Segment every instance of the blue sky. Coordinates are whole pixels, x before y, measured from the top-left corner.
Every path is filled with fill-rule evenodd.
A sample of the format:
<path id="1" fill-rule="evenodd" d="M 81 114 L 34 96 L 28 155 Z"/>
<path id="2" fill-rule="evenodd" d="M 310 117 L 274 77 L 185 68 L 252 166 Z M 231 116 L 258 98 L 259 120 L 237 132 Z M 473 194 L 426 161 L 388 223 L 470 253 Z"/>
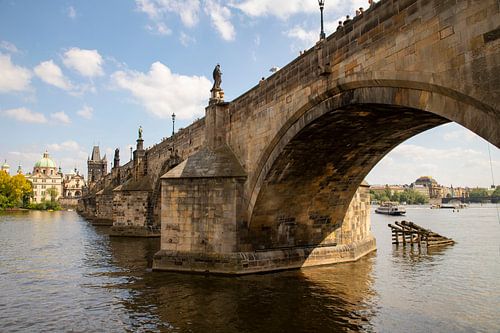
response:
<path id="1" fill-rule="evenodd" d="M 122 162 L 129 160 L 129 145 L 135 143 L 138 125 L 142 125 L 146 147 L 155 143 L 172 132 L 171 113 L 177 114 L 176 128 L 188 126 L 195 118 L 203 117 L 211 86 L 211 73 L 215 64 L 221 63 L 225 100 L 230 101 L 254 86 L 261 77 L 270 75 L 269 69 L 274 66 L 282 67 L 295 58 L 301 50 L 310 48 L 318 38 L 319 7 L 316 0 L 156 0 L 18 1 L 0 0 L 0 143 L 0 159 L 6 159 L 14 170 L 19 162 L 28 172 L 46 149 L 65 172 L 75 167 L 86 173 L 86 160 L 94 144 L 99 144 L 110 160 L 115 147 L 120 147 Z M 457 124 L 449 124 L 426 132 L 402 144 L 382 160 L 366 179 L 371 183 L 410 183 L 423 174 L 433 176 L 442 184 L 458 186 L 488 186 L 492 183 L 487 142 Z M 325 17 L 327 35 L 334 31 L 337 20 L 367 4 L 364 0 L 341 1 L 326 0 Z M 490 145 L 494 173 L 500 181 L 500 151 Z"/>

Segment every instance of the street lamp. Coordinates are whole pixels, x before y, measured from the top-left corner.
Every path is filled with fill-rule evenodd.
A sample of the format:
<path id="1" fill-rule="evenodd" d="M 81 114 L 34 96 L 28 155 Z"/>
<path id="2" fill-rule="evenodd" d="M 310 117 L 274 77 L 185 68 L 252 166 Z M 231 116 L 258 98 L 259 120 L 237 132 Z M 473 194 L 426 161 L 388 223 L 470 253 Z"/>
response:
<path id="1" fill-rule="evenodd" d="M 323 21 L 323 14 L 324 4 L 325 0 L 318 0 L 319 8 L 320 6 L 321 18 L 321 25 L 320 40 L 326 39 L 324 38 L 326 37 L 325 35 Z"/>
<path id="2" fill-rule="evenodd" d="M 173 125 L 172 130 L 172 136 L 174 135 L 175 129 L 175 118 L 176 116 L 174 112 L 172 115 L 172 121 Z"/>

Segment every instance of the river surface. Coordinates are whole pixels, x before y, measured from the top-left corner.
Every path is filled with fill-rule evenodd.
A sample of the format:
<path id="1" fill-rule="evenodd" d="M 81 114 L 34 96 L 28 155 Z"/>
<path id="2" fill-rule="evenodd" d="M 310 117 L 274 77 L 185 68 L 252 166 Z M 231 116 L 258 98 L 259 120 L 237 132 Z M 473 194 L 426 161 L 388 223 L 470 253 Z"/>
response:
<path id="1" fill-rule="evenodd" d="M 73 212 L 32 212 L 0 215 L 0 332 L 338 332 L 349 331 L 378 332 L 500 332 L 500 226 L 495 205 L 470 207 L 457 212 L 409 206 L 406 219 L 458 241 L 455 245 L 430 252 L 398 248 L 391 245 L 391 233 L 387 225 L 399 218 L 372 214 L 372 230 L 377 239 L 378 250 L 357 262 L 271 274 L 257 275 L 234 278 L 192 275 L 150 271 L 152 256 L 159 248 L 159 240 L 109 238 L 107 227 L 95 227 Z"/>

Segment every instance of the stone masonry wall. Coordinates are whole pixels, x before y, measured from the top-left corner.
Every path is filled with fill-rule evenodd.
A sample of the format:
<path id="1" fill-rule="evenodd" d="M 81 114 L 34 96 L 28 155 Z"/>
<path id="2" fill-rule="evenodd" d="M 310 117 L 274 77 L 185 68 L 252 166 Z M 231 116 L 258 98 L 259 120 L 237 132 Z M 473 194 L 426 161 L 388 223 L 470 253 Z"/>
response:
<path id="1" fill-rule="evenodd" d="M 238 234 L 237 218 L 238 202 L 241 202 L 242 183 L 232 178 L 198 178 L 182 179 L 162 179 L 161 242 L 161 250 L 200 253 L 230 253 L 238 251 Z"/>
<path id="2" fill-rule="evenodd" d="M 370 205 L 370 200 L 369 185 L 361 185 L 356 192 L 352 199 L 343 221 L 340 235 L 337 235 L 338 244 L 348 244 L 361 241 L 371 236 Z"/>
<path id="3" fill-rule="evenodd" d="M 200 119 L 191 124 L 187 128 L 181 129 L 175 134 L 173 138 L 171 137 L 153 146 L 146 151 L 147 165 L 147 173 L 154 179 L 159 179 L 161 176 L 160 171 L 165 161 L 170 158 L 172 145 L 173 145 L 175 150 L 177 150 L 181 160 L 183 160 L 198 150 L 204 141 L 205 135 L 204 119 Z"/>
<path id="4" fill-rule="evenodd" d="M 112 201 L 114 226 L 131 226 L 144 227 L 146 224 L 147 205 L 148 191 L 115 191 Z"/>
<path id="5" fill-rule="evenodd" d="M 107 220 L 112 221 L 113 217 L 113 195 L 111 194 L 97 194 L 96 197 L 96 205 L 95 218 L 98 220 Z"/>

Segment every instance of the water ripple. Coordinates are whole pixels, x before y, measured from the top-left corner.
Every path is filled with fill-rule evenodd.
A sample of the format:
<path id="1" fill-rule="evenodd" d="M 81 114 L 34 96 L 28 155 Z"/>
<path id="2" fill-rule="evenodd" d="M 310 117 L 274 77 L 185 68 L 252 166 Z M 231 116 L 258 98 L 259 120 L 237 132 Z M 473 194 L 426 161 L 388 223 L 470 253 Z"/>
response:
<path id="1" fill-rule="evenodd" d="M 378 251 L 354 263 L 271 274 L 226 278 L 152 272 L 148 265 L 159 247 L 158 240 L 108 238 L 108 227 L 94 227 L 73 212 L 39 212 L 0 215 L 0 332 L 290 332 L 427 332 L 436 330 L 450 332 L 496 332 L 500 326 L 500 282 L 499 227 L 496 222 L 494 208 L 468 209 L 456 214 L 435 210 L 410 208 L 406 218 L 459 241 L 454 246 L 433 251 L 417 251 L 393 247 L 390 243 L 390 232 L 386 226 L 390 218 L 376 215 L 372 217 L 372 228 L 378 243 Z"/>

